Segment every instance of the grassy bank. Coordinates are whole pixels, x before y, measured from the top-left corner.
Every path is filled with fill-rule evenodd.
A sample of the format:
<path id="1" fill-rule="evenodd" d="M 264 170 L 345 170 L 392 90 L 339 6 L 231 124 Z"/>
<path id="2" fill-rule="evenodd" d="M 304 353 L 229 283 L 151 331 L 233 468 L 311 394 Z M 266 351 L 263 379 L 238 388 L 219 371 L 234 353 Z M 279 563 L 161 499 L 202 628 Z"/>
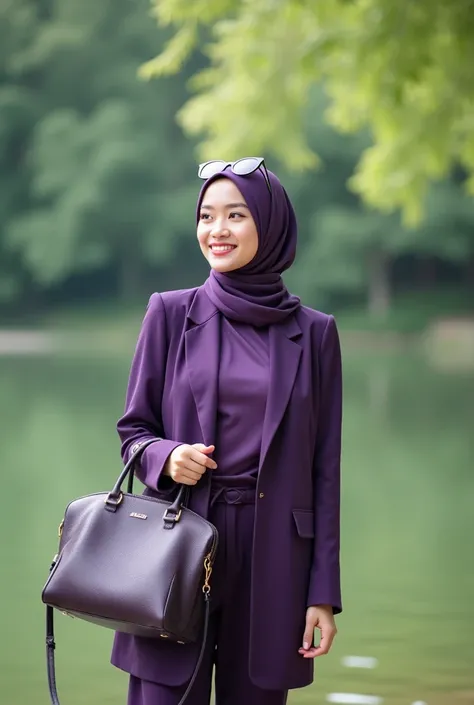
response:
<path id="1" fill-rule="evenodd" d="M 437 291 L 413 292 L 397 296 L 394 300 L 391 309 L 383 316 L 371 316 L 366 308 L 360 306 L 330 309 L 324 309 L 336 316 L 339 328 L 344 331 L 372 332 L 410 334 L 423 332 L 434 321 L 444 318 L 469 317 L 474 318 L 474 292 L 446 289 Z M 116 330 L 120 329 L 132 332 L 136 331 L 139 327 L 145 311 L 146 301 L 125 307 L 114 302 L 107 302 L 84 306 L 77 306 L 55 311 L 42 318 L 41 323 L 42 328 L 66 330 Z M 319 302 L 310 302 L 317 309 Z"/>
<path id="2" fill-rule="evenodd" d="M 430 292 L 415 292 L 398 296 L 385 316 L 371 316 L 363 307 L 324 309 L 335 316 L 343 341 L 358 347 L 396 348 L 418 342 L 433 323 L 441 320 L 467 318 L 474 321 L 474 296 L 458 290 L 438 290 Z M 22 319 L 10 319 L 0 326 L 0 330 L 29 332 L 34 331 L 67 341 L 67 348 L 78 352 L 95 350 L 106 352 L 122 351 L 128 353 L 134 344 L 146 309 L 146 298 L 126 306 L 114 302 L 102 302 L 86 305 L 77 305 L 49 312 L 41 317 Z M 318 306 L 317 302 L 312 302 L 314 307 Z"/>
<path id="3" fill-rule="evenodd" d="M 458 318 L 463 317 L 474 318 L 474 292 L 449 289 L 442 290 L 438 289 L 434 291 L 416 292 L 400 295 L 394 299 L 391 309 L 383 317 L 370 316 L 365 308 L 342 309 L 335 312 L 340 329 L 348 331 L 388 332 L 402 334 L 414 334 L 424 332 L 433 322 L 446 318 Z"/>

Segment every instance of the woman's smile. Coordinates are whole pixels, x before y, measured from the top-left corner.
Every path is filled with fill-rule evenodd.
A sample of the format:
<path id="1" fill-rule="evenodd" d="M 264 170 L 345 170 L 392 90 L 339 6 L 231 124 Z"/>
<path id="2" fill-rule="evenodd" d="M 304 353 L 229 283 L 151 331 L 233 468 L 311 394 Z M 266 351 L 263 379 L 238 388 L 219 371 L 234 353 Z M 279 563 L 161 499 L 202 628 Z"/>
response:
<path id="1" fill-rule="evenodd" d="M 209 248 L 214 256 L 222 257 L 227 255 L 231 253 L 236 249 L 237 245 L 227 244 L 210 244 Z"/>

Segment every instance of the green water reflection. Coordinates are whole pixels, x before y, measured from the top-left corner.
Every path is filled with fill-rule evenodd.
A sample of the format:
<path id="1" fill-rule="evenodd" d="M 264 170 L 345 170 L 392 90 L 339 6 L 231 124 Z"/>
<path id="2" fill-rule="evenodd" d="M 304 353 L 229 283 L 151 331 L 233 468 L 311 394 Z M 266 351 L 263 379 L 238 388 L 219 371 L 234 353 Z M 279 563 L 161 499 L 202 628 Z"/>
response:
<path id="1" fill-rule="evenodd" d="M 423 701 L 431 705 L 474 704 L 474 577 L 473 556 L 474 376 L 430 370 L 424 362 L 408 355 L 373 358 L 345 354 L 344 492 L 343 497 L 343 580 L 345 613 L 339 618 L 339 633 L 331 656 L 318 660 L 315 686 L 292 693 L 289 703 L 323 703 L 333 691 L 380 695 L 388 705 L 399 705 Z M 114 424 L 122 409 L 128 361 L 2 358 L 0 362 L 0 441 L 3 483 L 0 520 L 2 577 L 1 581 L 2 629 L 0 669 L 0 702 L 4 705 L 48 704 L 44 662 L 44 615 L 39 595 L 57 542 L 56 532 L 65 504 L 76 495 L 108 488 L 120 469 Z M 109 631 L 57 616 L 57 664 L 60 693 L 64 705 L 100 705 L 125 703 L 126 677 L 108 665 L 111 636 Z M 348 669 L 340 660 L 348 655 L 377 657 L 379 665 L 373 670 Z"/>

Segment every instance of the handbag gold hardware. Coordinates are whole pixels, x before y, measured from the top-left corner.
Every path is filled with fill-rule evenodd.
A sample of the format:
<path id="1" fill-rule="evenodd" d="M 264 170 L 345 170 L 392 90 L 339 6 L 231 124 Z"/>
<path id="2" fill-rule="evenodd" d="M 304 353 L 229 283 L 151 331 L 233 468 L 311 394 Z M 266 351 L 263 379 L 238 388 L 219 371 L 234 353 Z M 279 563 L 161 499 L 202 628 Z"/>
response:
<path id="1" fill-rule="evenodd" d="M 117 506 L 121 504 L 123 500 L 123 494 L 121 491 L 118 499 L 115 503 L 111 503 L 114 505 L 112 506 Z M 104 501 L 105 505 L 106 504 L 109 502 L 109 498 L 107 497 Z"/>
<path id="2" fill-rule="evenodd" d="M 205 579 L 204 584 L 202 590 L 205 594 L 210 594 L 211 588 L 209 582 L 212 573 L 211 552 L 206 557 L 204 561 L 205 575 Z"/>
<path id="3" fill-rule="evenodd" d="M 175 515 L 168 515 L 168 509 L 164 512 L 163 519 L 166 520 L 173 520 L 177 523 L 180 519 L 182 514 L 182 509 L 180 509 L 178 513 Z"/>

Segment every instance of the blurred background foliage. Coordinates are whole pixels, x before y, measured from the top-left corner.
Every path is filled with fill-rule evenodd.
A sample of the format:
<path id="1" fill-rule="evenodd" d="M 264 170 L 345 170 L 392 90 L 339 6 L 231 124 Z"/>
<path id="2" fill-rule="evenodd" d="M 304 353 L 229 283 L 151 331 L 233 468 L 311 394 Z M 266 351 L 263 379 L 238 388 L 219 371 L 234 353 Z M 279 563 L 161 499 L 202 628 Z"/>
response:
<path id="1" fill-rule="evenodd" d="M 269 166 L 279 173 L 294 201 L 300 224 L 300 253 L 286 283 L 311 306 L 354 312 L 368 325 L 394 325 L 396 305 L 403 307 L 403 327 L 417 326 L 425 320 L 428 299 L 434 313 L 467 311 L 472 307 L 474 270 L 474 202 L 465 189 L 474 152 L 472 94 L 474 83 L 466 82 L 474 28 L 468 2 L 423 2 L 408 6 L 371 0 L 363 2 L 257 2 L 160 0 L 151 6 L 147 0 L 103 0 L 99 3 L 67 0 L 0 0 L 0 313 L 4 321 L 20 322 L 78 302 L 87 306 L 143 303 L 152 290 L 197 285 L 206 277 L 206 268 L 194 243 L 194 207 L 197 191 L 196 162 L 202 154 L 222 159 L 265 152 Z M 424 213 L 415 228 L 402 219 L 400 207 L 409 218 Z M 159 80 L 141 81 L 137 75 L 169 74 Z M 185 137 L 176 120 L 176 113 L 193 138 Z"/>

